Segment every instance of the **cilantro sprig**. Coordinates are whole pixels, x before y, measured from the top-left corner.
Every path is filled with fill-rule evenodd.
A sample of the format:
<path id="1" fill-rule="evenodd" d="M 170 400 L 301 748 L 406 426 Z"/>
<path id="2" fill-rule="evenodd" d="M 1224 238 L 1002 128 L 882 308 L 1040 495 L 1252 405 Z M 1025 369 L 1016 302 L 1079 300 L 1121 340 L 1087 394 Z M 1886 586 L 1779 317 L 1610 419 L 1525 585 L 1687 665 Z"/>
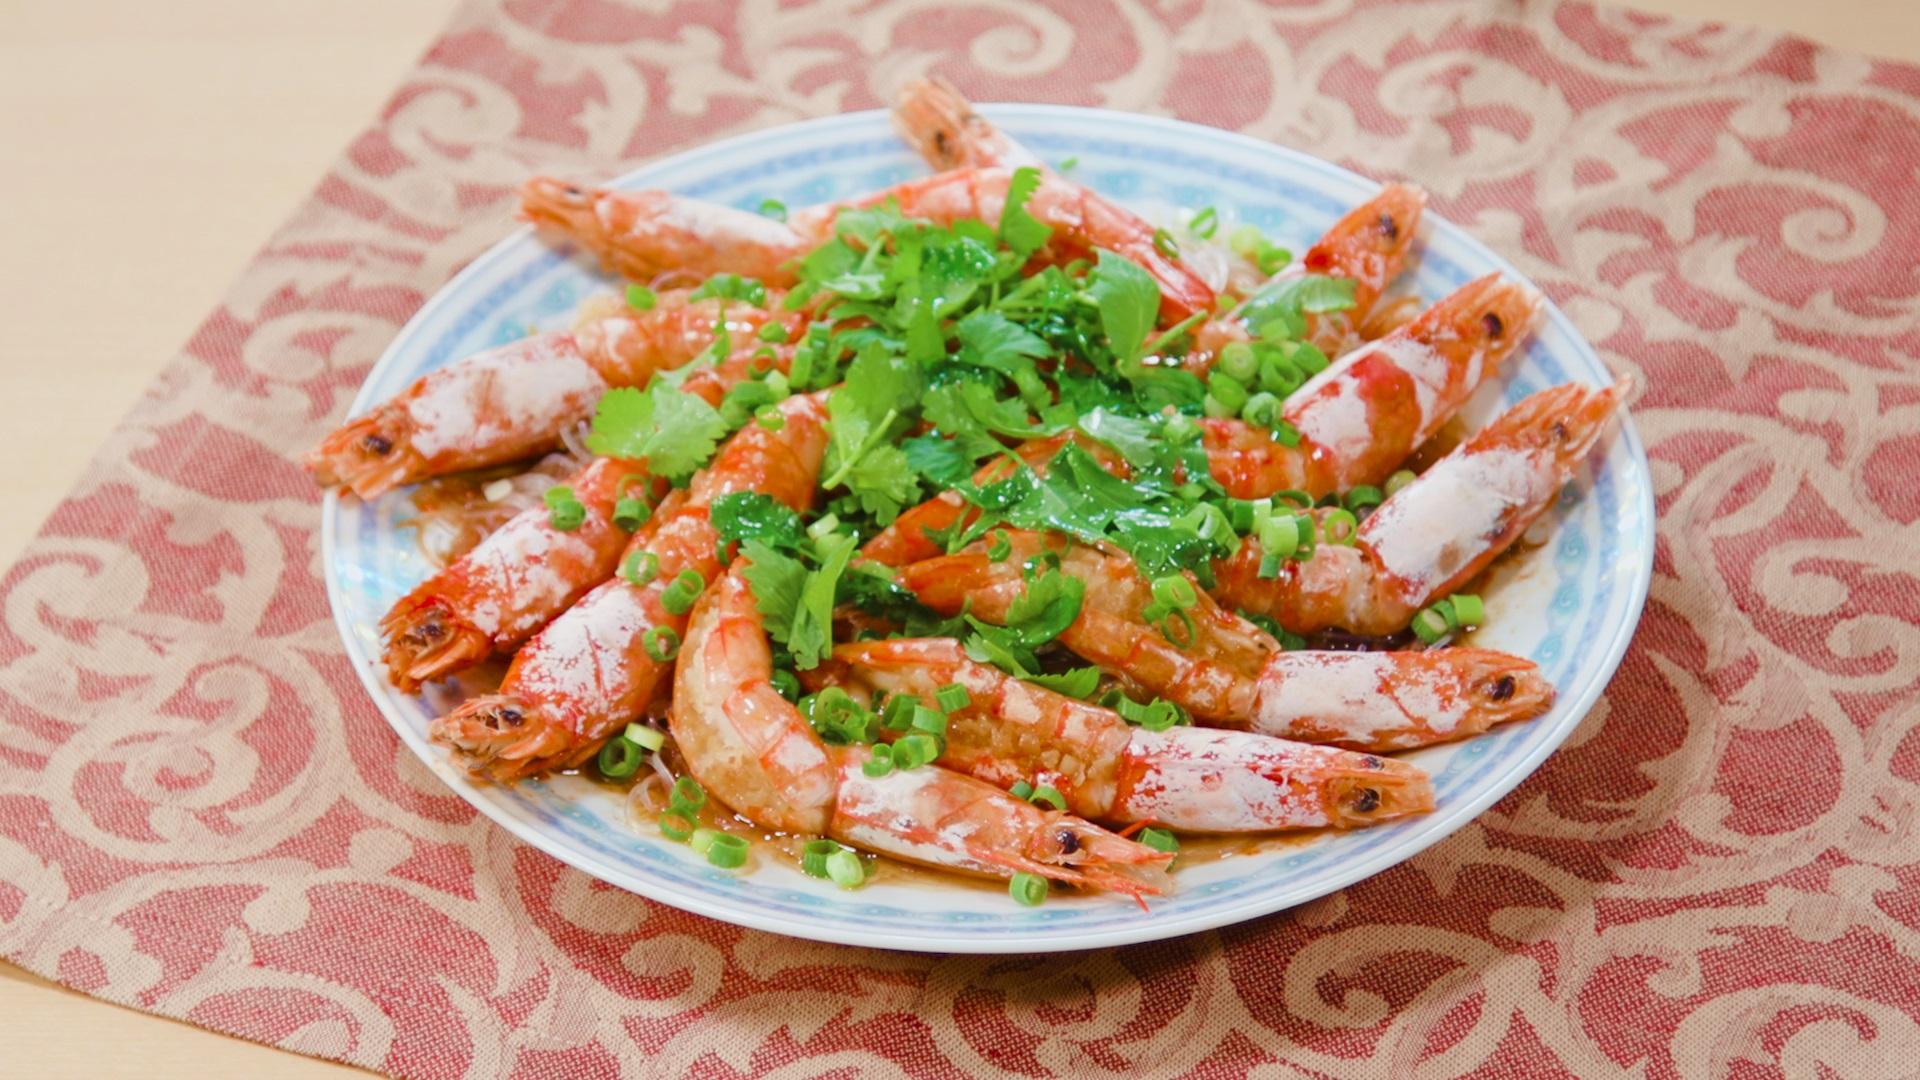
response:
<path id="1" fill-rule="evenodd" d="M 585 445 L 597 455 L 645 460 L 650 473 L 681 484 L 712 457 L 727 428 L 718 411 L 701 398 L 660 382 L 647 389 L 617 388 L 607 391 L 599 402 Z"/>

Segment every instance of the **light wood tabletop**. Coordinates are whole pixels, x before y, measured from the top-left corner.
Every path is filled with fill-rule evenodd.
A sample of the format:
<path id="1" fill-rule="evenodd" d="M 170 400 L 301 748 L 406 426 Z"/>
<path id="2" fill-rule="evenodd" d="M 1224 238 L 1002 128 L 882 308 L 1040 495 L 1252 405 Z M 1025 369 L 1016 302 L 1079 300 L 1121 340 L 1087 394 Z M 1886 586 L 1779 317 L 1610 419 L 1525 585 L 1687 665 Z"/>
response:
<path id="1" fill-rule="evenodd" d="M 0 519 L 0 563 L 11 559 L 77 476 L 89 454 L 216 301 L 243 263 L 314 185 L 332 157 L 375 112 L 454 8 L 454 0 L 252 0 L 244 5 L 225 0 L 92 0 L 88 3 L 0 0 L 0 141 L 12 164 L 0 173 L 0 295 L 7 297 L 8 333 L 0 339 L 0 443 L 7 511 Z M 0 1038 L 7 1075 L 42 1077 L 324 1076 L 358 1072 L 95 1001 L 0 963 Z M 1920 3 L 1910 0 L 1636 0 L 1637 7 L 1693 17 L 1733 19 L 1790 29 L 1844 48 L 1920 60 Z"/>

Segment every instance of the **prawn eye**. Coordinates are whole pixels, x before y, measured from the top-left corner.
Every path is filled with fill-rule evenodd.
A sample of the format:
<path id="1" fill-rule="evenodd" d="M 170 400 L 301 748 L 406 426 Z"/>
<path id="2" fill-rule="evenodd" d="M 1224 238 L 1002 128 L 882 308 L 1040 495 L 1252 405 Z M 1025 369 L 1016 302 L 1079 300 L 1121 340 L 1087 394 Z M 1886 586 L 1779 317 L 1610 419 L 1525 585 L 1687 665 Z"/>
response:
<path id="1" fill-rule="evenodd" d="M 579 198 L 584 194 L 583 190 L 577 186 L 572 184 L 567 184 L 564 189 L 565 194 L 570 197 Z"/>
<path id="2" fill-rule="evenodd" d="M 1551 434 L 1556 442 L 1564 443 L 1568 440 L 1569 436 L 1568 428 L 1564 422 L 1556 420 L 1549 429 Z"/>
<path id="3" fill-rule="evenodd" d="M 1483 328 L 1489 337 L 1497 339 L 1504 333 L 1504 322 L 1496 312 L 1486 312 L 1482 320 Z"/>
<path id="4" fill-rule="evenodd" d="M 414 628 L 410 636 L 416 641 L 423 642 L 430 642 L 441 638 L 446 632 L 445 626 L 439 620 L 430 620 Z"/>
<path id="5" fill-rule="evenodd" d="M 1353 803 L 1353 809 L 1359 813 L 1369 813 L 1379 808 L 1381 800 L 1378 790 L 1373 788 L 1362 788 L 1357 793 Z"/>
<path id="6" fill-rule="evenodd" d="M 1390 213 L 1381 213 L 1378 218 L 1377 223 L 1380 233 L 1389 243 L 1398 240 L 1400 230 L 1397 221 Z"/>
<path id="7" fill-rule="evenodd" d="M 377 455 L 384 455 L 390 452 L 394 448 L 391 440 L 377 433 L 370 433 L 362 438 L 360 444 L 362 449 L 370 454 Z"/>
<path id="8" fill-rule="evenodd" d="M 1077 833 L 1070 829 L 1062 828 L 1055 835 L 1062 854 L 1073 854 L 1080 849 L 1081 843 Z"/>
<path id="9" fill-rule="evenodd" d="M 497 720 L 509 727 L 517 727 L 524 721 L 524 715 L 518 708 L 506 707 L 498 710 L 495 714 Z"/>
<path id="10" fill-rule="evenodd" d="M 1384 762 L 1378 757 L 1371 755 L 1366 755 L 1361 762 L 1362 767 L 1371 770 L 1377 770 L 1384 767 Z"/>
<path id="11" fill-rule="evenodd" d="M 1513 694 L 1516 688 L 1515 679 L 1510 675 L 1503 675 L 1494 683 L 1488 695 L 1492 701 L 1499 702 L 1508 700 Z"/>

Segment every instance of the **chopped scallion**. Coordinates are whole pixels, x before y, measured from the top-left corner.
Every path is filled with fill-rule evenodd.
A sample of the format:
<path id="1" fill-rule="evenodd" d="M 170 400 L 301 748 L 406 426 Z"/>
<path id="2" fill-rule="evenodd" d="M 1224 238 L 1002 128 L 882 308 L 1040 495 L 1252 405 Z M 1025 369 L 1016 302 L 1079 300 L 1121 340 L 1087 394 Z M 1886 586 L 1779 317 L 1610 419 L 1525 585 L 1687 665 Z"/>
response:
<path id="1" fill-rule="evenodd" d="M 649 657 L 658 663 L 668 662 L 676 656 L 681 642 L 678 634 L 673 628 L 665 626 L 655 626 L 650 628 L 643 634 L 642 641 L 643 649 Z"/>
<path id="2" fill-rule="evenodd" d="M 865 865 L 858 855 L 850 849 L 844 848 L 828 856 L 825 863 L 828 878 L 842 889 L 853 889 L 863 884 L 867 876 Z"/>
<path id="3" fill-rule="evenodd" d="M 544 500 L 549 510 L 551 526 L 558 531 L 569 532 L 580 528 L 586 518 L 586 508 L 580 503 L 571 487 L 564 485 L 557 485 L 545 491 Z"/>
<path id="4" fill-rule="evenodd" d="M 1350 511 L 1344 508 L 1334 508 L 1325 511 L 1320 522 L 1321 534 L 1328 543 L 1341 546 L 1353 546 L 1357 535 L 1358 523 L 1356 516 Z"/>
<path id="5" fill-rule="evenodd" d="M 600 749 L 596 762 L 599 771 L 605 778 L 617 780 L 628 778 L 637 772 L 643 761 L 645 751 L 641 746 L 623 735 L 608 740 Z"/>
<path id="6" fill-rule="evenodd" d="M 1445 614 L 1433 607 L 1428 607 L 1417 614 L 1412 623 L 1413 632 L 1425 643 L 1434 644 L 1446 637 L 1452 631 Z"/>
<path id="7" fill-rule="evenodd" d="M 1453 594 L 1450 598 L 1457 621 L 1457 625 L 1463 627 L 1477 627 L 1483 623 L 1485 616 L 1484 602 L 1477 594 Z"/>
<path id="8" fill-rule="evenodd" d="M 1178 853 L 1180 845 L 1177 838 L 1171 831 L 1150 827 L 1141 831 L 1137 838 L 1138 842 L 1151 849 L 1165 853 Z"/>
<path id="9" fill-rule="evenodd" d="M 659 560 L 655 554 L 647 550 L 635 549 L 629 551 L 623 559 L 620 572 L 623 579 L 635 587 L 644 587 L 657 578 L 659 571 Z"/>
<path id="10" fill-rule="evenodd" d="M 690 776 L 681 776 L 675 780 L 670 797 L 670 806 L 690 815 L 696 813 L 706 803 L 706 794 L 703 787 Z"/>
<path id="11" fill-rule="evenodd" d="M 612 518 L 615 524 L 623 530 L 631 532 L 649 519 L 651 511 L 647 503 L 642 499 L 632 496 L 624 496 L 617 500 Z"/>
<path id="12" fill-rule="evenodd" d="M 970 693 L 964 685 L 957 683 L 951 683 L 939 688 L 935 694 L 935 701 L 941 709 L 950 713 L 966 707 L 971 703 Z"/>
<path id="13" fill-rule="evenodd" d="M 657 299 L 655 293 L 648 287 L 636 284 L 629 284 L 626 288 L 626 301 L 629 307 L 642 311 L 650 310 L 655 307 Z"/>
<path id="14" fill-rule="evenodd" d="M 669 613 L 677 616 L 686 614 L 706 587 L 706 581 L 698 571 L 690 568 L 681 571 L 662 593 L 660 599 L 662 605 Z"/>
<path id="15" fill-rule="evenodd" d="M 1380 488 L 1370 485 L 1361 485 L 1352 489 L 1345 497 L 1345 503 L 1348 509 L 1357 513 L 1380 504 L 1385 497 Z"/>
<path id="16" fill-rule="evenodd" d="M 741 867 L 746 863 L 750 848 L 749 842 L 740 836 L 724 833 L 717 833 L 704 851 L 710 865 L 723 869 L 733 869 Z"/>
<path id="17" fill-rule="evenodd" d="M 802 850 L 801 867 L 804 873 L 817 878 L 824 878 L 828 876 L 827 861 L 832 855 L 844 849 L 837 842 L 823 838 L 807 841 Z"/>
<path id="18" fill-rule="evenodd" d="M 661 749 L 664 744 L 665 736 L 659 729 L 638 723 L 629 723 L 624 730 L 624 737 L 640 746 L 644 751 L 655 752 Z"/>
<path id="19" fill-rule="evenodd" d="M 1194 606 L 1198 601 L 1197 593 L 1191 582 L 1184 576 L 1177 574 L 1171 574 L 1156 579 L 1152 582 L 1151 591 L 1156 602 L 1176 610 L 1185 610 Z"/>
<path id="20" fill-rule="evenodd" d="M 663 835 L 674 841 L 685 841 L 692 835 L 695 829 L 694 814 L 688 810 L 671 809 L 660 814 L 658 824 Z"/>
<path id="21" fill-rule="evenodd" d="M 1009 883 L 1009 893 L 1017 903 L 1027 907 L 1039 906 L 1046 898 L 1049 888 L 1046 879 L 1028 872 L 1016 872 Z"/>

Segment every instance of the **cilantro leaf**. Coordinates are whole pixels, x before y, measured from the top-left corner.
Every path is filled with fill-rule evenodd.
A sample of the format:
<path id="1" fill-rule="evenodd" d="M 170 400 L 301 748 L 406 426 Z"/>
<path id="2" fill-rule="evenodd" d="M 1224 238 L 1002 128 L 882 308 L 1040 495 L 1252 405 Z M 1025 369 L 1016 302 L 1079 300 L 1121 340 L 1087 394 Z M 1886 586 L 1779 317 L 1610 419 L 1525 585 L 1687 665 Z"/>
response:
<path id="1" fill-rule="evenodd" d="M 930 433 L 906 440 L 901 445 L 905 463 L 914 473 L 943 488 L 957 487 L 968 482 L 979 460 L 1002 450 L 1000 444 L 992 439 L 963 433 L 953 438 L 943 438 L 937 434 Z"/>
<path id="2" fill-rule="evenodd" d="M 741 546 L 747 563 L 743 570 L 770 638 L 793 654 L 795 668 L 806 671 L 818 665 L 832 649 L 832 618 L 839 582 L 856 547 L 853 537 L 842 534 L 830 534 L 816 542 L 815 551 L 821 565 L 811 571 L 801 558 L 781 552 L 758 539 L 747 539 Z"/>
<path id="3" fill-rule="evenodd" d="M 916 621 L 937 621 L 939 616 L 920 602 L 913 592 L 898 584 L 888 569 L 872 562 L 863 562 L 851 566 L 840 578 L 836 593 L 836 604 L 850 604 L 865 612 L 904 624 Z"/>
<path id="4" fill-rule="evenodd" d="M 899 448 L 891 445 L 874 446 L 862 454 L 846 472 L 845 482 L 864 510 L 882 523 L 890 522 L 905 506 L 914 501 L 919 492 L 919 485 L 905 453 Z"/>
<path id="5" fill-rule="evenodd" d="M 868 206 L 843 209 L 835 216 L 835 232 L 837 236 L 851 236 L 859 241 L 864 248 L 878 247 L 883 235 L 904 232 L 912 222 L 900 211 L 897 201 L 890 197 L 881 202 Z"/>
<path id="6" fill-rule="evenodd" d="M 711 458 L 727 428 L 718 411 L 701 398 L 662 384 L 643 391 L 631 388 L 615 388 L 602 395 L 585 445 L 597 455 L 647 460 L 649 472 L 676 482 L 686 479 Z"/>
<path id="7" fill-rule="evenodd" d="M 921 386 L 919 369 L 877 342 L 862 347 L 847 372 L 845 383 L 830 396 L 828 403 L 830 441 L 826 464 L 827 474 L 820 486 L 829 489 L 845 484 L 865 508 L 885 523 L 913 496 L 918 486 L 902 452 L 888 442 L 901 415 L 914 407 Z"/>
<path id="8" fill-rule="evenodd" d="M 799 603 L 793 618 L 792 628 L 786 643 L 794 656 L 796 669 L 807 670 L 818 665 L 832 650 L 832 619 L 838 583 L 855 549 L 854 537 L 843 534 L 829 534 L 816 542 L 820 555 L 821 566 L 807 575 L 800 589 Z"/>
<path id="9" fill-rule="evenodd" d="M 1031 214 L 1025 207 L 1042 182 L 1040 170 L 1030 165 L 1015 169 L 1010 180 L 999 223 L 999 238 L 1008 248 L 1023 258 L 1028 257 L 1045 245 L 1051 234 L 1050 228 Z"/>
<path id="10" fill-rule="evenodd" d="M 758 540 L 771 547 L 791 551 L 801 550 L 806 537 L 798 514 L 774 498 L 759 492 L 737 491 L 719 496 L 712 502 L 709 513 L 710 522 L 723 541 Z"/>
<path id="11" fill-rule="evenodd" d="M 948 383 L 929 392 L 924 402 L 925 415 L 943 432 L 957 434 L 985 431 L 1021 438 L 1038 437 L 1057 433 L 1058 427 L 1032 421 L 1026 406 L 1018 399 L 997 397 L 989 386 L 977 382 Z"/>
<path id="12" fill-rule="evenodd" d="M 1020 643 L 1030 648 L 1051 641 L 1073 623 L 1080 613 L 1085 591 L 1085 582 L 1060 570 L 1049 570 L 1035 576 L 1028 582 L 1026 590 L 1009 604 L 1004 624 L 1019 635 Z"/>
<path id="13" fill-rule="evenodd" d="M 1052 350 L 1045 340 L 1001 314 L 987 311 L 975 311 L 958 322 L 955 328 L 961 346 L 956 357 L 959 362 L 998 372 L 1010 378 L 1028 405 L 1039 408 L 1051 403 L 1052 397 L 1034 361 L 1049 356 Z"/>
<path id="14" fill-rule="evenodd" d="M 964 648 L 971 659 L 981 663 L 989 663 L 1017 677 L 1026 677 L 1038 664 L 1037 658 L 1022 641 L 1019 632 L 984 622 L 970 615 L 962 616 L 972 631 L 964 641 Z"/>
<path id="15" fill-rule="evenodd" d="M 1147 271 L 1124 257 L 1105 249 L 1098 249 L 1098 261 L 1088 275 L 1088 291 L 1095 301 L 1100 313 L 1102 326 L 1114 355 L 1121 360 L 1136 360 L 1156 322 L 1161 297 L 1158 285 Z"/>
<path id="16" fill-rule="evenodd" d="M 1287 324 L 1291 336 L 1301 336 L 1305 330 L 1304 314 L 1318 314 L 1346 310 L 1354 306 L 1356 284 L 1352 279 L 1310 274 L 1273 282 L 1263 287 L 1241 304 L 1234 314 L 1250 326 L 1258 328 L 1277 320 Z"/>
<path id="17" fill-rule="evenodd" d="M 801 603 L 802 589 L 807 577 L 806 567 L 799 559 L 780 552 L 757 539 L 748 539 L 742 545 L 741 553 L 748 562 L 741 570 L 751 589 L 769 636 L 782 646 L 788 646 Z"/>
<path id="18" fill-rule="evenodd" d="M 1153 421 L 1119 415 L 1105 408 L 1097 407 L 1080 420 L 1078 425 L 1081 431 L 1118 451 L 1129 464 L 1138 467 L 1147 466 L 1156 460 L 1158 451 L 1156 438 L 1160 425 Z"/>
<path id="19" fill-rule="evenodd" d="M 1025 676 L 1026 681 L 1069 697 L 1085 699 L 1091 696 L 1098 688 L 1101 673 L 1097 667 L 1085 666 L 1058 673 L 1038 673 Z"/>

